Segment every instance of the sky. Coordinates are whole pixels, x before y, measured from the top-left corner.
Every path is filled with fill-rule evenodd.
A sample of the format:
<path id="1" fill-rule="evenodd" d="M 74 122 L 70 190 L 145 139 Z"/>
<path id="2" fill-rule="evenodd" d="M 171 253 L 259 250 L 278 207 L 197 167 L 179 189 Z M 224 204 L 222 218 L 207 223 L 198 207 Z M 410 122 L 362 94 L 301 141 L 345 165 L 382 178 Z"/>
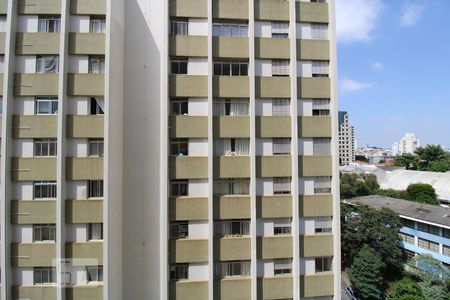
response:
<path id="1" fill-rule="evenodd" d="M 358 147 L 368 144 L 374 146 L 390 147 L 403 136 L 405 132 L 415 132 L 423 144 L 441 144 L 450 148 L 450 0 L 336 0 L 337 31 L 338 49 L 339 102 L 340 110 L 349 111 L 351 124 L 355 126 Z"/>

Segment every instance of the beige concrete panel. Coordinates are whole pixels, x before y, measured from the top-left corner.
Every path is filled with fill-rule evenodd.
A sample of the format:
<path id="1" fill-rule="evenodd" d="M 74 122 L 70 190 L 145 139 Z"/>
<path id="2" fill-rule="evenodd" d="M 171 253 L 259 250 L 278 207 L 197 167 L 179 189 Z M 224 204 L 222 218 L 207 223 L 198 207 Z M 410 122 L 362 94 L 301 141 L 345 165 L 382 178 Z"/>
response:
<path id="1" fill-rule="evenodd" d="M 52 157 L 39 157 L 35 158 L 11 158 L 11 181 L 28 181 L 51 180 L 56 180 L 56 158 Z"/>
<path id="2" fill-rule="evenodd" d="M 292 236 L 273 236 L 271 237 L 258 237 L 257 244 L 257 254 L 259 259 L 268 259 L 289 258 L 293 258 L 293 240 Z"/>
<path id="3" fill-rule="evenodd" d="M 248 18 L 249 7 L 248 6 L 248 0 L 213 0 L 212 14 L 213 18 L 226 19 L 238 19 L 247 20 Z"/>
<path id="4" fill-rule="evenodd" d="M 197 75 L 169 75 L 169 96 L 174 97 L 203 97 L 203 98 L 207 97 L 208 91 L 208 85 L 207 76 Z"/>
<path id="5" fill-rule="evenodd" d="M 189 238 L 185 239 L 169 240 L 169 261 L 172 263 L 185 263 L 204 262 L 208 261 L 208 239 L 190 239 Z"/>
<path id="6" fill-rule="evenodd" d="M 70 32 L 69 35 L 69 54 L 74 55 L 105 55 L 105 33 L 78 33 Z"/>
<path id="7" fill-rule="evenodd" d="M 214 138 L 250 138 L 250 117 L 246 116 L 221 116 L 219 117 L 213 117 L 213 132 Z"/>
<path id="8" fill-rule="evenodd" d="M 308 40 L 302 39 L 297 41 L 297 59 L 302 60 L 330 60 L 330 42 L 327 40 Z"/>
<path id="9" fill-rule="evenodd" d="M 324 234 L 320 234 L 300 236 L 300 257 L 322 257 L 333 256 L 333 247 L 334 249 L 333 240 L 333 235 L 328 233 Z"/>
<path id="10" fill-rule="evenodd" d="M 70 157 L 66 159 L 66 180 L 100 180 L 104 178 L 103 171 L 103 157 Z"/>
<path id="11" fill-rule="evenodd" d="M 291 81 L 289 77 L 255 77 L 255 92 L 257 98 L 290 98 L 290 81 Z"/>
<path id="12" fill-rule="evenodd" d="M 327 99 L 331 98 L 331 87 L 330 78 L 326 77 L 310 77 L 312 78 L 304 77 L 299 77 L 297 83 L 298 84 L 299 98 L 306 99 Z"/>
<path id="13" fill-rule="evenodd" d="M 257 196 L 256 200 L 257 202 L 257 218 L 284 218 L 293 216 L 292 207 L 292 195 L 275 195 L 273 196 Z"/>
<path id="14" fill-rule="evenodd" d="M 183 116 L 169 116 L 169 136 L 172 138 L 208 138 L 208 117 L 204 116 Z"/>
<path id="15" fill-rule="evenodd" d="M 169 37 L 169 52 L 170 56 L 189 57 L 206 57 L 208 56 L 207 36 L 200 36 L 178 35 L 174 35 Z"/>
<path id="16" fill-rule="evenodd" d="M 316 3 L 300 2 L 296 2 L 296 11 L 297 21 L 300 22 L 323 23 L 329 23 L 329 10 L 328 3 Z"/>
<path id="17" fill-rule="evenodd" d="M 221 98 L 249 98 L 249 76 L 213 76 L 213 96 Z"/>
<path id="18" fill-rule="evenodd" d="M 0 54 L 4 55 L 5 53 L 5 42 L 6 34 L 5 32 L 1 32 L 0 35 Z M 1 3 L 0 5 L 0 10 L 1 8 Z"/>
<path id="19" fill-rule="evenodd" d="M 215 197 L 214 200 L 214 219 L 250 219 L 251 215 L 251 207 L 250 196 L 236 196 L 233 195 L 229 196 Z"/>
<path id="20" fill-rule="evenodd" d="M 66 218 L 66 223 L 71 224 L 103 223 L 103 200 L 66 200 L 66 210 L 65 214 Z"/>
<path id="21" fill-rule="evenodd" d="M 298 118 L 298 130 L 299 138 L 312 138 L 327 137 L 331 138 L 332 134 L 332 128 L 331 117 L 327 116 L 304 116 Z"/>
<path id="22" fill-rule="evenodd" d="M 104 138 L 104 115 L 67 115 L 66 132 L 67 138 Z"/>
<path id="23" fill-rule="evenodd" d="M 311 297 L 334 296 L 334 275 L 330 273 L 325 274 L 307 275 L 301 275 L 300 282 L 300 289 L 302 297 Z"/>
<path id="24" fill-rule="evenodd" d="M 250 260 L 251 254 L 251 241 L 250 237 L 223 237 L 225 238 L 216 239 L 214 242 L 214 254 L 215 260 L 225 261 L 232 260 Z"/>
<path id="25" fill-rule="evenodd" d="M 169 158 L 169 175 L 171 179 L 203 179 L 208 178 L 208 157 L 203 157 L 181 156 L 173 156 Z"/>
<path id="26" fill-rule="evenodd" d="M 66 258 L 74 258 L 74 265 L 83 266 L 94 266 L 103 265 L 103 241 L 91 241 L 89 242 L 72 242 L 66 243 Z"/>
<path id="27" fill-rule="evenodd" d="M 104 74 L 68 74 L 67 83 L 67 92 L 68 96 L 104 96 L 105 83 L 104 82 Z"/>
<path id="28" fill-rule="evenodd" d="M 214 178 L 250 178 L 250 156 L 222 156 L 220 157 L 214 157 Z"/>
<path id="29" fill-rule="evenodd" d="M 291 118 L 288 116 L 256 116 L 256 136 L 260 138 L 291 138 Z"/>
<path id="30" fill-rule="evenodd" d="M 260 59 L 290 59 L 290 39 L 274 38 L 255 38 L 255 58 Z"/>
<path id="31" fill-rule="evenodd" d="M 258 278 L 258 293 L 261 297 L 261 299 L 293 299 L 293 277 L 289 276 L 277 276 L 275 277 L 270 277 Z"/>
<path id="32" fill-rule="evenodd" d="M 208 220 L 208 197 L 185 197 L 171 197 L 169 200 L 169 216 L 170 220 L 178 221 L 195 220 Z"/>
<path id="33" fill-rule="evenodd" d="M 208 300 L 208 281 L 171 281 L 169 284 L 169 291 L 170 299 L 179 300 Z"/>
<path id="34" fill-rule="evenodd" d="M 27 286 L 24 285 L 20 286 L 12 286 L 12 299 L 36 299 L 55 300 L 57 299 L 56 292 L 56 286 L 46 286 L 42 285 L 32 286 Z"/>
<path id="35" fill-rule="evenodd" d="M 106 15 L 106 0 L 94 0 L 96 1 L 88 0 L 71 0 L 70 7 L 70 13 L 74 15 Z"/>
<path id="36" fill-rule="evenodd" d="M 56 243 L 11 243 L 11 265 L 14 267 L 39 267 L 52 266 L 53 262 L 52 262 L 56 257 Z"/>
<path id="37" fill-rule="evenodd" d="M 11 203 L 11 224 L 51 224 L 56 223 L 56 200 L 12 200 Z"/>
<path id="38" fill-rule="evenodd" d="M 292 177 L 292 161 L 291 156 L 285 155 L 287 156 L 256 156 L 256 176 L 259 178 L 284 177 Z"/>
<path id="39" fill-rule="evenodd" d="M 0 74 L 0 96 L 3 96 L 3 74 Z"/>
<path id="40" fill-rule="evenodd" d="M 219 37 L 213 37 L 213 41 L 212 45 L 213 49 L 213 58 L 249 58 L 249 39 L 246 37 L 231 37 L 221 36 Z"/>
<path id="41" fill-rule="evenodd" d="M 12 134 L 14 138 L 57 138 L 57 116 L 31 115 L 14 115 L 12 121 Z"/>
<path id="42" fill-rule="evenodd" d="M 39 74 L 31 73 L 23 73 L 19 74 L 15 74 L 14 79 L 14 96 L 58 96 L 58 74 L 56 73 Z"/>
<path id="43" fill-rule="evenodd" d="M 299 176 L 332 176 L 332 156 L 299 156 Z"/>
<path id="44" fill-rule="evenodd" d="M 299 195 L 299 211 L 300 209 L 299 215 L 302 217 L 312 217 L 329 216 L 333 216 L 333 198 L 331 194 L 326 194 L 322 195 Z"/>
<path id="45" fill-rule="evenodd" d="M 207 0 L 169 0 L 169 16 L 174 17 L 188 17 L 207 18 Z"/>
<path id="46" fill-rule="evenodd" d="M 20 32 L 16 34 L 16 55 L 46 55 L 59 54 L 60 33 L 54 33 L 36 32 L 30 33 Z"/>
<path id="47" fill-rule="evenodd" d="M 36 5 L 36 0 L 18 0 L 18 15 L 22 14 L 39 15 L 43 14 L 46 15 L 61 15 L 61 0 L 39 0 L 38 5 Z"/>
<path id="48" fill-rule="evenodd" d="M 100 285 L 89 285 L 75 286 L 66 289 L 66 299 L 69 300 L 102 300 L 103 298 L 103 284 L 98 284 Z"/>
<path id="49" fill-rule="evenodd" d="M 285 21 L 289 21 L 289 2 L 284 0 L 255 0 L 254 6 L 255 8 L 255 20 L 264 20 Z"/>
<path id="50" fill-rule="evenodd" d="M 6 15 L 7 13 L 7 2 L 9 1 L 5 0 L 0 0 L 0 14 Z"/>
<path id="51" fill-rule="evenodd" d="M 214 281 L 214 299 L 227 300 L 251 300 L 251 281 L 250 277 L 246 278 L 238 278 L 234 279 L 234 278 L 218 280 Z"/>

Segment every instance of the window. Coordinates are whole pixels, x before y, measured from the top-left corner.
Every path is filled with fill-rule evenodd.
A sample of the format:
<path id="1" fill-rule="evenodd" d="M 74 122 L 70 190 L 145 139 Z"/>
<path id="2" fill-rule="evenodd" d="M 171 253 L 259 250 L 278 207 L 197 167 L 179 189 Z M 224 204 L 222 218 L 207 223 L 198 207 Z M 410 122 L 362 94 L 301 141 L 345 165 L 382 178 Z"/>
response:
<path id="1" fill-rule="evenodd" d="M 35 114 L 38 115 L 54 115 L 58 113 L 58 100 L 57 98 L 49 97 L 38 97 L 36 98 L 35 99 Z"/>
<path id="2" fill-rule="evenodd" d="M 171 74 L 187 74 L 188 72 L 188 61 L 186 60 L 172 60 L 171 63 Z"/>
<path id="3" fill-rule="evenodd" d="M 103 115 L 104 113 L 104 98 L 102 97 L 91 97 L 90 100 L 90 115 Z"/>
<path id="4" fill-rule="evenodd" d="M 215 197 L 216 196 L 225 195 L 248 195 L 249 193 L 249 183 L 250 183 L 248 179 L 222 179 L 224 180 L 219 180 L 214 182 L 214 188 L 213 188 Z"/>
<path id="5" fill-rule="evenodd" d="M 250 276 L 250 269 L 251 265 L 249 261 L 230 261 L 228 262 L 216 262 L 214 265 L 214 271 L 215 277 L 220 278 L 236 276 Z"/>
<path id="6" fill-rule="evenodd" d="M 33 227 L 33 242 L 55 242 L 56 240 L 56 225 L 54 224 L 34 224 Z"/>
<path id="7" fill-rule="evenodd" d="M 330 100 L 328 99 L 316 99 L 314 100 L 313 101 L 313 106 L 312 110 L 313 116 L 328 116 L 330 113 Z"/>
<path id="8" fill-rule="evenodd" d="M 213 110 L 214 108 L 213 114 L 216 116 L 245 116 L 249 114 L 249 104 L 248 100 L 230 99 L 226 99 L 222 100 L 215 100 L 214 103 Z"/>
<path id="9" fill-rule="evenodd" d="M 272 34 L 272 38 L 288 38 L 289 34 L 289 23 L 287 22 L 272 22 L 271 24 Z"/>
<path id="10" fill-rule="evenodd" d="M 60 17 L 58 16 L 41 16 L 39 17 L 38 26 L 38 32 L 49 32 L 47 33 L 55 32 L 59 32 L 60 30 Z"/>
<path id="11" fill-rule="evenodd" d="M 328 1 L 326 0 L 310 0 L 310 2 L 315 3 L 325 3 Z"/>
<path id="12" fill-rule="evenodd" d="M 170 266 L 170 279 L 173 280 L 187 280 L 188 278 L 188 268 L 189 270 L 188 264 L 176 264 Z"/>
<path id="13" fill-rule="evenodd" d="M 417 229 L 420 231 L 440 236 L 439 231 L 439 227 L 424 223 L 419 222 L 417 223 L 418 227 Z"/>
<path id="14" fill-rule="evenodd" d="M 230 23 L 213 23 L 213 36 L 226 36 L 243 37 L 247 37 L 248 35 L 248 25 L 246 24 Z"/>
<path id="15" fill-rule="evenodd" d="M 87 269 L 87 278 L 88 282 L 103 282 L 103 266 L 88 266 Z"/>
<path id="16" fill-rule="evenodd" d="M 401 232 L 399 233 L 403 241 L 403 242 L 414 245 L 415 243 L 415 237 L 412 235 L 406 234 Z"/>
<path id="17" fill-rule="evenodd" d="M 104 140 L 102 139 L 89 139 L 89 156 L 103 157 L 104 153 Z"/>
<path id="18" fill-rule="evenodd" d="M 272 60 L 272 76 L 289 76 L 289 60 Z"/>
<path id="19" fill-rule="evenodd" d="M 182 221 L 180 222 L 172 222 L 170 225 L 170 238 L 174 239 L 183 238 L 187 238 L 189 235 L 188 226 L 188 222 L 186 221 Z"/>
<path id="20" fill-rule="evenodd" d="M 292 260 L 290 259 L 275 259 L 274 262 L 274 274 L 275 276 L 280 275 L 288 275 L 292 273 Z"/>
<path id="21" fill-rule="evenodd" d="M 57 140 L 55 139 L 34 139 L 34 156 L 37 157 L 41 157 L 56 156 L 57 154 Z"/>
<path id="22" fill-rule="evenodd" d="M 443 237 L 448 238 L 450 239 L 450 229 L 446 229 L 444 228 L 443 227 L 442 232 Z"/>
<path id="23" fill-rule="evenodd" d="M 0 32 L 6 32 L 7 30 L 7 16 L 5 15 L 1 15 L 0 18 Z"/>
<path id="24" fill-rule="evenodd" d="M 171 196 L 188 196 L 188 181 L 186 180 L 172 180 L 170 183 L 170 188 Z"/>
<path id="25" fill-rule="evenodd" d="M 172 20 L 170 26 L 170 34 L 173 35 L 188 35 L 188 21 L 182 20 Z"/>
<path id="26" fill-rule="evenodd" d="M 329 62 L 327 61 L 313 61 L 312 64 L 312 77 L 328 77 L 329 75 Z"/>
<path id="27" fill-rule="evenodd" d="M 278 178 L 273 178 L 273 193 L 274 195 L 281 194 L 290 194 L 291 192 L 291 178 L 285 177 L 276 177 Z"/>
<path id="28" fill-rule="evenodd" d="M 311 24 L 311 37 L 312 39 L 327 40 L 328 38 L 328 25 L 326 24 L 315 23 Z"/>
<path id="29" fill-rule="evenodd" d="M 332 232 L 332 219 L 329 217 L 325 217 L 323 218 L 319 218 L 315 220 L 315 233 L 328 233 Z"/>
<path id="30" fill-rule="evenodd" d="M 89 223 L 88 226 L 88 240 L 103 240 L 103 223 Z"/>
<path id="31" fill-rule="evenodd" d="M 37 56 L 36 57 L 36 73 L 57 73 L 59 70 L 59 56 L 55 55 L 39 55 Z"/>
<path id="32" fill-rule="evenodd" d="M 4 73 L 4 63 L 5 57 L 4 55 L 0 55 L 0 73 Z"/>
<path id="33" fill-rule="evenodd" d="M 187 115 L 188 113 L 188 99 L 171 99 L 170 103 L 171 105 L 171 114 L 174 115 Z"/>
<path id="34" fill-rule="evenodd" d="M 290 100 L 288 99 L 272 99 L 272 115 L 275 116 L 289 116 L 290 114 Z"/>
<path id="35" fill-rule="evenodd" d="M 448 256 L 450 256 L 450 246 L 443 245 L 443 255 Z"/>
<path id="36" fill-rule="evenodd" d="M 222 156 L 227 155 L 225 156 L 236 155 L 249 155 L 250 139 L 235 139 L 224 138 L 220 139 L 214 139 L 214 156 Z"/>
<path id="37" fill-rule="evenodd" d="M 282 139 L 274 138 L 273 141 L 273 155 L 290 155 L 290 139 Z"/>
<path id="38" fill-rule="evenodd" d="M 0 115 L 4 114 L 3 113 L 3 98 L 4 97 L 0 96 Z"/>
<path id="39" fill-rule="evenodd" d="M 439 252 L 439 244 L 425 239 L 419 238 L 418 239 L 418 246 L 425 249 L 435 252 Z"/>
<path id="40" fill-rule="evenodd" d="M 326 194 L 331 193 L 331 177 L 328 177 L 324 176 L 322 177 L 314 177 L 314 194 Z"/>
<path id="41" fill-rule="evenodd" d="M 313 141 L 313 155 L 330 155 L 331 153 L 331 139 L 329 138 L 314 138 Z"/>
<path id="42" fill-rule="evenodd" d="M 274 222 L 274 235 L 290 235 L 291 233 L 291 220 L 289 219 L 276 219 Z"/>
<path id="43" fill-rule="evenodd" d="M 56 268 L 54 267 L 34 267 L 33 270 L 33 279 L 34 285 L 38 285 L 51 284 L 56 282 Z"/>
<path id="44" fill-rule="evenodd" d="M 326 272 L 330 272 L 332 269 L 332 258 L 330 257 L 321 257 L 315 259 L 315 269 L 316 273 Z"/>
<path id="45" fill-rule="evenodd" d="M 89 191 L 88 197 L 91 198 L 99 198 L 103 197 L 103 180 L 89 180 L 88 184 L 89 186 Z"/>
<path id="46" fill-rule="evenodd" d="M 106 20 L 105 18 L 93 17 L 91 15 L 90 22 L 90 32 L 93 33 L 105 33 L 106 31 Z"/>
<path id="47" fill-rule="evenodd" d="M 238 61 L 227 61 L 217 62 L 218 61 L 214 62 L 214 75 L 225 76 L 248 76 L 248 62 Z"/>
<path id="48" fill-rule="evenodd" d="M 34 199 L 41 199 L 56 198 L 57 196 L 57 186 L 56 181 L 38 181 L 34 182 Z"/>
<path id="49" fill-rule="evenodd" d="M 88 72 L 92 74 L 104 74 L 105 72 L 105 57 L 103 56 L 91 56 L 90 55 L 89 60 Z"/>
<path id="50" fill-rule="evenodd" d="M 238 236 L 249 235 L 250 233 L 250 220 L 226 220 L 228 221 L 215 222 L 214 225 L 214 233 L 216 237 L 231 236 Z"/>
<path id="51" fill-rule="evenodd" d="M 401 222 L 403 226 L 408 228 L 415 229 L 415 221 L 409 219 L 405 219 L 403 218 L 402 217 Z"/>
<path id="52" fill-rule="evenodd" d="M 170 142 L 170 155 L 187 156 L 188 154 L 188 140 L 186 139 L 171 139 Z"/>

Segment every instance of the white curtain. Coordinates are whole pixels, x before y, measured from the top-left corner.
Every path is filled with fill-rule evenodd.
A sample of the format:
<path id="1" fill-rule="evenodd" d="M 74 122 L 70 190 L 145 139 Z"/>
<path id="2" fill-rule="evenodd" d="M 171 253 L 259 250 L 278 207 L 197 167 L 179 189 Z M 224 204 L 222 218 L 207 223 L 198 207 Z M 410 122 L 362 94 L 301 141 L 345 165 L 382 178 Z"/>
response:
<path id="1" fill-rule="evenodd" d="M 272 75 L 277 76 L 289 76 L 289 60 L 272 60 Z"/>
<path id="2" fill-rule="evenodd" d="M 231 100 L 230 107 L 230 116 L 244 116 L 248 115 L 249 111 L 248 112 L 249 106 L 249 105 L 248 101 L 238 100 Z"/>
<path id="3" fill-rule="evenodd" d="M 328 25 L 326 24 L 312 24 L 311 27 L 311 38 L 314 39 L 327 40 L 328 38 Z"/>
<path id="4" fill-rule="evenodd" d="M 275 116 L 286 116 L 290 115 L 290 106 L 289 99 L 273 99 L 272 104 L 272 115 Z"/>
<path id="5" fill-rule="evenodd" d="M 290 139 L 273 139 L 273 155 L 286 155 L 290 154 L 291 145 L 290 144 Z"/>
<path id="6" fill-rule="evenodd" d="M 94 19 L 92 20 L 91 21 L 91 33 L 105 33 L 106 31 L 106 20 L 104 19 Z"/>
<path id="7" fill-rule="evenodd" d="M 325 109 L 329 110 L 330 108 L 330 101 L 327 99 L 317 99 L 313 100 L 313 109 Z"/>
<path id="8" fill-rule="evenodd" d="M 288 34 L 289 32 L 289 23 L 287 22 L 272 22 L 271 26 L 272 28 L 272 33 L 275 34 Z"/>
<path id="9" fill-rule="evenodd" d="M 274 194 L 281 193 L 287 193 L 291 191 L 291 179 L 287 177 L 286 178 L 282 177 L 284 178 L 273 178 L 273 190 Z"/>
<path id="10" fill-rule="evenodd" d="M 36 65 L 36 73 L 55 73 L 59 71 L 59 56 L 42 56 L 37 58 Z"/>
<path id="11" fill-rule="evenodd" d="M 236 155 L 249 155 L 249 139 L 236 139 L 235 142 L 235 151 Z"/>
<path id="12" fill-rule="evenodd" d="M 215 156 L 219 156 L 230 155 L 231 153 L 231 139 L 215 139 L 214 142 L 214 154 Z"/>
<path id="13" fill-rule="evenodd" d="M 216 116 L 224 116 L 226 112 L 225 106 L 225 102 L 223 101 L 215 101 L 213 107 L 214 110 L 213 113 Z"/>
<path id="14" fill-rule="evenodd" d="M 103 110 L 101 111 L 105 111 L 104 106 L 104 98 L 102 97 L 95 97 L 95 99 L 97 103 L 97 105 Z"/>
<path id="15" fill-rule="evenodd" d="M 314 180 L 314 187 L 317 188 L 331 188 L 331 177 L 327 177 L 326 176 L 322 177 L 315 177 Z"/>
<path id="16" fill-rule="evenodd" d="M 312 74 L 316 74 L 327 75 L 329 74 L 329 62 L 325 61 L 313 61 L 312 64 Z"/>
<path id="17" fill-rule="evenodd" d="M 316 155 L 330 155 L 331 153 L 331 139 L 329 138 L 314 138 L 313 141 L 313 154 Z"/>

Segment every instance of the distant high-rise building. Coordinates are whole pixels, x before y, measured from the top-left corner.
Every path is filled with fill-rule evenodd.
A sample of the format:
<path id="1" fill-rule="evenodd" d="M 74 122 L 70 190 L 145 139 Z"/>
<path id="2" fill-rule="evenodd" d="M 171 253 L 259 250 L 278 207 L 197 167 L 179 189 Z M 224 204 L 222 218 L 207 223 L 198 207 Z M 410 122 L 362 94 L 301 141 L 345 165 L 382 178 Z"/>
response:
<path id="1" fill-rule="evenodd" d="M 350 125 L 349 116 L 348 112 L 344 111 L 339 111 L 339 115 L 338 119 L 339 123 L 339 162 L 341 166 L 347 165 L 355 161 L 355 155 L 356 151 L 355 146 L 355 132 L 354 127 Z"/>
<path id="2" fill-rule="evenodd" d="M 416 137 L 414 133 L 405 133 L 404 137 L 401 139 L 399 143 L 394 143 L 393 148 L 394 155 L 413 154 L 421 145 L 420 140 Z"/>

